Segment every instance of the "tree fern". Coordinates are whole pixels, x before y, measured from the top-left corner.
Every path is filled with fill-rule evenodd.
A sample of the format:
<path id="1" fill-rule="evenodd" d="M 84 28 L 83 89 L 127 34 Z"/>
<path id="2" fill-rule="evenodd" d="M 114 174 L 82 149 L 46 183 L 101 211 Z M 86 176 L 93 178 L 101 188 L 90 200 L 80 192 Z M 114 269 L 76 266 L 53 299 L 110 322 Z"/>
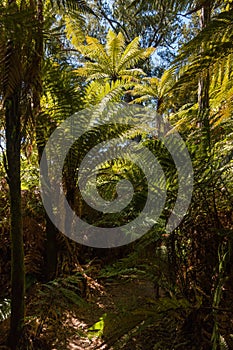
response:
<path id="1" fill-rule="evenodd" d="M 137 84 L 129 93 L 133 96 L 137 96 L 131 103 L 139 103 L 151 101 L 156 101 L 156 111 L 161 114 L 165 112 L 169 105 L 169 103 L 172 107 L 172 89 L 174 85 L 176 77 L 173 68 L 164 72 L 161 78 L 154 77 L 150 78 L 143 78 L 140 84 Z"/>
<path id="2" fill-rule="evenodd" d="M 110 30 L 107 36 L 107 41 L 105 46 L 100 43 L 96 38 L 90 37 L 86 37 L 86 43 L 88 44 L 78 45 L 76 48 L 87 60 L 83 67 L 77 69 L 76 72 L 80 75 L 86 77 L 88 81 L 95 80 L 103 81 L 106 79 L 113 81 L 120 79 L 128 81 L 136 79 L 144 74 L 142 70 L 140 69 L 135 70 L 135 66 L 140 62 L 148 58 L 154 52 L 154 48 L 142 49 L 139 46 L 139 38 L 135 38 L 131 43 L 126 46 L 122 33 L 116 34 L 111 31 Z"/>

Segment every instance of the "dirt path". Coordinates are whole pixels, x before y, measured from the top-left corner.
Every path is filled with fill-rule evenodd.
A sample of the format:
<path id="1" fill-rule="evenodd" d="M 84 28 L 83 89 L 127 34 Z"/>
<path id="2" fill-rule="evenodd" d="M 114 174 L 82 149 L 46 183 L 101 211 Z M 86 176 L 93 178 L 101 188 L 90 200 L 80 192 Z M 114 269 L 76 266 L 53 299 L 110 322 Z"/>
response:
<path id="1" fill-rule="evenodd" d="M 95 296 L 91 302 L 91 307 L 85 310 L 79 310 L 79 318 L 71 317 L 66 322 L 71 322 L 75 333 L 80 328 L 85 331 L 96 322 L 105 314 L 111 313 L 116 313 L 116 315 L 127 307 L 127 310 L 132 309 L 139 305 L 142 306 L 149 299 L 154 298 L 154 293 L 153 284 L 144 280 L 135 279 L 133 280 L 114 282 L 105 284 L 102 292 Z M 85 349 L 90 350 L 95 349 L 102 344 L 101 338 L 88 339 L 77 334 L 70 337 L 67 349 L 72 350 L 81 350 Z M 60 350 L 59 348 L 55 348 L 52 350 Z"/>

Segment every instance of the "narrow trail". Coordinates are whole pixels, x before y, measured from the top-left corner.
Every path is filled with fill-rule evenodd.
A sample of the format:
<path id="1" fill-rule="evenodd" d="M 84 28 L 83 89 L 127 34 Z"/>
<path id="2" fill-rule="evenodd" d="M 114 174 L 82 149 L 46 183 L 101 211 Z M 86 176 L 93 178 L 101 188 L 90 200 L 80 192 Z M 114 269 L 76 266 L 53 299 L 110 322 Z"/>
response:
<path id="1" fill-rule="evenodd" d="M 69 344 L 67 349 L 72 350 L 80 350 L 84 349 L 91 350 L 101 346 L 102 342 L 101 338 L 93 337 L 93 339 L 89 339 L 85 337 L 80 337 L 80 334 L 77 334 L 81 327 L 84 332 L 101 318 L 105 314 L 112 313 L 118 314 L 118 312 L 124 310 L 126 306 L 128 310 L 135 308 L 135 306 L 141 306 L 154 297 L 154 290 L 152 282 L 136 279 L 135 280 L 121 281 L 105 283 L 102 292 L 94 296 L 90 302 L 91 306 L 86 309 L 80 310 L 77 318 L 69 316 L 67 320 L 73 328 L 75 335 L 72 335 L 69 339 Z M 58 348 L 54 347 L 53 350 L 61 350 Z"/>

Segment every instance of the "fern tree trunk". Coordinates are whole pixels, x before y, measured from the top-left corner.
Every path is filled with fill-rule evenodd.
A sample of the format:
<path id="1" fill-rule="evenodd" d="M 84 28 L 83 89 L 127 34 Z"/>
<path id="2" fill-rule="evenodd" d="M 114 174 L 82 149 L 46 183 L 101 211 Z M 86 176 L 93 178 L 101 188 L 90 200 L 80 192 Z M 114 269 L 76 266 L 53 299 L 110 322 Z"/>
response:
<path id="1" fill-rule="evenodd" d="M 22 76 L 21 57 L 20 53 L 21 45 L 14 37 L 15 32 L 11 31 L 9 35 L 7 43 L 4 61 L 3 92 L 2 90 L 5 112 L 6 155 L 7 161 L 7 174 L 9 187 L 10 201 L 10 226 L 11 248 L 11 311 L 10 328 L 8 342 L 11 349 L 15 350 L 19 342 L 22 332 L 24 324 L 25 308 L 24 298 L 25 292 L 24 248 L 23 241 L 22 213 L 21 208 L 21 188 L 20 165 L 21 141 L 21 115 L 20 106 L 22 87 Z M 16 3 L 15 0 L 8 0 L 8 5 L 13 7 Z"/>
<path id="2" fill-rule="evenodd" d="M 209 112 L 209 95 L 210 77 L 208 69 L 201 72 L 198 84 L 198 95 L 199 117 L 199 126 L 202 130 L 202 141 L 203 149 L 202 149 L 204 156 L 210 146 L 210 135 Z M 211 15 L 211 6 L 210 2 L 205 4 L 201 9 L 200 22 L 200 30 L 204 29 L 210 21 Z"/>
<path id="3" fill-rule="evenodd" d="M 207 156 L 208 158 L 208 151 L 211 151 L 211 133 L 209 117 L 210 106 L 209 105 L 209 100 L 210 74 L 207 68 L 203 73 L 202 71 L 199 81 L 198 95 L 199 113 L 200 126 L 202 129 L 202 152 L 203 160 Z M 203 6 L 201 10 L 200 23 L 201 29 L 203 29 L 207 26 L 211 19 L 211 13 L 212 5 L 210 0 Z M 216 227 L 221 228 L 221 223 L 218 214 L 215 195 L 215 185 L 216 184 L 212 183 L 212 193 L 213 213 L 213 217 Z M 213 170 L 211 165 L 211 173 L 212 174 Z M 211 174 L 211 178 L 214 176 Z"/>
<path id="4" fill-rule="evenodd" d="M 35 49 L 34 66 L 36 74 L 34 85 L 33 96 L 33 101 L 35 118 L 36 128 L 36 135 L 38 155 L 38 161 L 40 162 L 46 141 L 45 139 L 43 130 L 44 126 L 44 115 L 42 114 L 40 100 L 41 102 L 42 90 L 42 61 L 44 52 L 43 33 L 43 0 L 38 0 L 37 5 L 37 18 L 36 18 L 38 29 L 36 41 L 35 45 Z M 57 264 L 57 249 L 56 244 L 57 230 L 46 213 L 45 212 L 46 228 L 45 257 L 45 277 L 47 281 L 48 281 L 55 277 L 56 270 Z"/>
<path id="5" fill-rule="evenodd" d="M 8 173 L 8 178 L 10 194 L 10 203 L 11 225 L 10 233 L 11 235 L 11 316 L 10 327 L 9 344 L 12 350 L 16 349 L 24 324 L 24 316 L 25 306 L 24 302 L 25 284 L 24 257 L 23 234 L 22 223 L 21 200 L 20 160 L 21 139 L 20 101 L 20 91 L 18 87 L 6 100 L 5 105 L 6 131 L 6 146 Z"/>

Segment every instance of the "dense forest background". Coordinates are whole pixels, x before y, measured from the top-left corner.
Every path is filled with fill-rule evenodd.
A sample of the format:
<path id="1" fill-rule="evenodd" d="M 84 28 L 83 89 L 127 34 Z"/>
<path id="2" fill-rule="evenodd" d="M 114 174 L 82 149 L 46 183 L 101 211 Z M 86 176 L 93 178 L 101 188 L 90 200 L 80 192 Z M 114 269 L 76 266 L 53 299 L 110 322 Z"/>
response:
<path id="1" fill-rule="evenodd" d="M 154 350 L 187 349 L 204 350 L 233 349 L 233 253 L 233 159 L 233 0 L 210 1 L 122 0 L 113 1 L 55 0 L 0 0 L 0 275 L 0 349 L 149 349 Z M 111 201 L 117 197 L 116 186 L 120 179 L 130 180 L 134 189 L 134 196 L 127 208 L 118 213 L 103 214 L 90 207 L 81 196 L 78 185 L 78 170 L 84 156 L 95 146 L 107 139 L 124 136 L 149 149 L 158 160 L 166 177 L 167 198 L 161 216 L 144 236 L 127 245 L 116 248 L 95 248 L 79 244 L 66 236 L 54 226 L 42 204 L 39 181 L 39 166 L 45 145 L 53 131 L 70 116 L 87 108 L 102 108 L 112 102 L 149 107 L 157 114 L 157 127 L 150 133 L 123 124 L 92 128 L 73 144 L 65 160 L 63 172 L 63 187 L 69 204 L 79 217 L 97 227 L 113 227 L 128 223 L 140 214 L 146 202 L 148 186 L 141 168 L 125 159 L 118 158 L 104 163 L 97 177 L 97 189 L 104 199 Z M 172 127 L 166 133 L 180 132 L 191 157 L 194 174 L 194 186 L 190 206 L 180 225 L 169 233 L 165 229 L 174 207 L 179 188 L 177 169 L 171 155 L 163 143 L 159 133 L 167 121 Z"/>

